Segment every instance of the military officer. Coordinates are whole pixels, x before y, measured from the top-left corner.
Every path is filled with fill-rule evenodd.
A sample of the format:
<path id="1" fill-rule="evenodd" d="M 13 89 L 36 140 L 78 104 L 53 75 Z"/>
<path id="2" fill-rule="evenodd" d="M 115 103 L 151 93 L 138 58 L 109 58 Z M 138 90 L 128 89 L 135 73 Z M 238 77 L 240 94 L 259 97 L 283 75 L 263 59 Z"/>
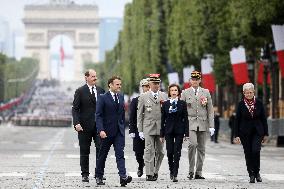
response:
<path id="1" fill-rule="evenodd" d="M 144 155 L 145 144 L 145 140 L 142 140 L 139 136 L 137 125 L 137 112 L 138 100 L 139 96 L 134 98 L 133 98 L 130 104 L 129 113 L 129 135 L 132 139 L 133 137 L 133 150 L 135 153 L 136 160 L 138 164 L 138 169 L 137 173 L 138 177 L 141 177 L 143 175 L 144 161 L 143 157 Z M 142 79 L 140 82 L 140 89 L 141 93 L 144 93 L 150 90 L 149 84 L 147 79 Z"/>
<path id="2" fill-rule="evenodd" d="M 137 125 L 140 139 L 145 139 L 144 161 L 146 170 L 146 181 L 156 181 L 158 177 L 158 172 L 162 162 L 164 155 L 163 147 L 163 143 L 159 140 L 160 136 L 161 122 L 161 104 L 168 98 L 166 93 L 159 91 L 160 87 L 160 74 L 150 74 L 148 79 L 150 87 L 150 91 L 140 95 L 138 102 L 137 117 Z"/>
<path id="3" fill-rule="evenodd" d="M 189 143 L 188 147 L 189 169 L 189 173 L 188 177 L 190 180 L 194 178 L 197 179 L 206 179 L 202 175 L 202 168 L 205 156 L 205 150 L 206 134 L 209 128 L 211 137 L 213 135 L 215 130 L 214 127 L 214 114 L 211 96 L 208 90 L 200 87 L 201 79 L 201 73 L 197 71 L 193 71 L 191 74 L 191 80 L 190 78 L 191 87 L 183 91 L 181 95 L 181 100 L 186 101 L 187 105 L 188 116 L 189 124 Z M 197 156 L 195 176 L 194 177 L 195 160 L 196 150 L 197 152 Z"/>

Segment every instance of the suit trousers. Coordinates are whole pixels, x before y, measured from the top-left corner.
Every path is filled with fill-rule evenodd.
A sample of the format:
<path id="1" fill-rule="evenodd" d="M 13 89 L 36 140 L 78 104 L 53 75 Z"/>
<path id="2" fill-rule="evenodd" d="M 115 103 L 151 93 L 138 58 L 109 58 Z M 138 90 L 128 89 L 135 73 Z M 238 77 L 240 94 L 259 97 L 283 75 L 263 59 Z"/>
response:
<path id="1" fill-rule="evenodd" d="M 78 135 L 80 150 L 80 160 L 81 174 L 82 176 L 89 175 L 89 160 L 90 148 L 92 141 L 93 140 L 94 140 L 96 148 L 96 159 L 97 161 L 99 151 L 100 143 L 100 139 L 97 135 L 95 131 L 80 131 L 79 133 L 78 131 Z"/>
<path id="2" fill-rule="evenodd" d="M 170 134 L 165 136 L 168 161 L 170 173 L 174 176 L 177 177 L 179 167 L 179 163 L 181 155 L 181 152 L 183 140 L 183 136 L 182 134 L 180 135 Z"/>
<path id="3" fill-rule="evenodd" d="M 141 140 L 139 137 L 135 137 L 133 140 L 133 151 L 135 152 L 135 156 L 138 164 L 138 168 L 139 170 L 143 170 L 144 164 L 144 158 L 143 160 L 145 145 L 145 140 Z"/>
<path id="4" fill-rule="evenodd" d="M 160 140 L 160 136 L 158 135 L 145 135 L 145 142 L 144 159 L 146 170 L 146 175 L 153 175 L 157 173 L 158 173 L 160 167 L 164 156 L 163 145 Z"/>
<path id="5" fill-rule="evenodd" d="M 101 145 L 98 159 L 96 163 L 96 170 L 95 177 L 98 178 L 102 178 L 104 174 L 104 170 L 107 156 L 110 149 L 111 145 L 113 145 L 115 153 L 116 161 L 119 172 L 118 171 L 119 176 L 124 178 L 127 176 L 126 173 L 125 162 L 124 153 L 125 141 L 125 137 L 123 136 L 118 132 L 117 132 L 116 136 L 111 137 L 109 136 L 103 139 L 101 139 Z"/>
<path id="6" fill-rule="evenodd" d="M 196 171 L 195 172 L 198 175 L 202 176 L 202 169 L 205 156 L 205 150 L 206 136 L 206 131 L 198 131 L 190 130 L 189 133 L 189 141 L 188 150 L 189 168 L 189 172 L 194 173 L 195 164 L 195 157 L 197 151 Z"/>
<path id="7" fill-rule="evenodd" d="M 241 143 L 242 143 L 245 155 L 246 164 L 248 173 L 251 177 L 251 175 L 256 175 L 259 173 L 260 169 L 260 156 L 261 144 L 263 137 L 258 135 L 256 131 L 255 129 L 255 131 L 248 135 L 240 135 Z"/>

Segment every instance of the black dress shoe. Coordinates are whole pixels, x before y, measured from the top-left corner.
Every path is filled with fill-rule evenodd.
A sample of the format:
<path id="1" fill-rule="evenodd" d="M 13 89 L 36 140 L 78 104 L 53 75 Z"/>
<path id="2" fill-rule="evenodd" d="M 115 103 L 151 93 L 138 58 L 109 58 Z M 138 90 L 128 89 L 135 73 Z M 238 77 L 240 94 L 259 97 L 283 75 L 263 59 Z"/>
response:
<path id="1" fill-rule="evenodd" d="M 143 169 L 141 170 L 142 169 L 138 169 L 137 174 L 138 177 L 141 177 L 143 174 Z"/>
<path id="2" fill-rule="evenodd" d="M 132 181 L 132 177 L 130 176 L 128 176 L 125 178 L 120 177 L 120 183 L 123 188 L 125 186 Z"/>
<path id="3" fill-rule="evenodd" d="M 249 183 L 255 183 L 255 177 L 256 176 L 252 175 L 250 177 Z"/>
<path id="4" fill-rule="evenodd" d="M 259 173 L 258 173 L 255 178 L 257 182 L 262 182 L 262 179 Z"/>
<path id="5" fill-rule="evenodd" d="M 174 179 L 174 175 L 172 174 L 170 174 L 170 179 L 173 180 Z"/>
<path id="6" fill-rule="evenodd" d="M 89 182 L 89 177 L 87 176 L 82 176 L 82 182 Z"/>
<path id="7" fill-rule="evenodd" d="M 178 182 L 178 181 L 177 177 L 173 177 L 173 182 Z"/>
<path id="8" fill-rule="evenodd" d="M 105 178 L 103 175 L 102 180 L 106 180 L 106 176 Z M 96 176 L 93 177 L 96 179 Z"/>
<path id="9" fill-rule="evenodd" d="M 195 175 L 195 179 L 206 179 L 204 177 L 199 175 Z"/>
<path id="10" fill-rule="evenodd" d="M 155 180 L 155 182 L 158 178 L 158 173 L 154 173 L 154 176 L 153 176 Z"/>
<path id="11" fill-rule="evenodd" d="M 146 175 L 146 181 L 155 181 L 157 180 L 153 177 L 155 176 L 150 175 Z"/>
<path id="12" fill-rule="evenodd" d="M 194 176 L 194 173 L 190 172 L 188 176 L 186 177 L 190 180 L 192 180 Z"/>
<path id="13" fill-rule="evenodd" d="M 105 183 L 104 183 L 102 178 L 96 178 L 96 181 L 97 185 L 105 185 Z"/>

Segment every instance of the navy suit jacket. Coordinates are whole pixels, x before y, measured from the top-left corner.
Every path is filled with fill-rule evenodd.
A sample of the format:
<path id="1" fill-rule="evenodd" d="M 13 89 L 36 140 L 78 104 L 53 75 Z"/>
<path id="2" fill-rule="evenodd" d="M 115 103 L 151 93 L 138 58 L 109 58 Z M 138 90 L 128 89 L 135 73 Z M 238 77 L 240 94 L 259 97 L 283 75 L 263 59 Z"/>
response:
<path id="1" fill-rule="evenodd" d="M 251 115 L 243 100 L 239 102 L 239 103 L 236 115 L 235 126 L 235 136 L 238 137 L 241 135 L 250 135 L 255 128 L 259 136 L 264 136 L 264 135 L 268 136 L 268 130 L 267 121 L 265 113 L 263 104 L 260 100 L 256 99 L 256 102 L 254 110 L 253 117 Z"/>
<path id="2" fill-rule="evenodd" d="M 186 102 L 182 100 L 178 100 L 177 103 L 177 112 L 173 113 L 169 113 L 169 109 L 171 104 L 169 99 L 167 101 L 163 103 L 162 108 L 161 128 L 160 136 L 163 137 L 166 135 L 170 134 L 177 135 L 182 135 L 189 136 L 189 128 L 188 117 L 187 106 Z"/>
<path id="3" fill-rule="evenodd" d="M 125 136 L 125 114 L 124 103 L 124 99 L 123 95 L 119 94 L 118 93 L 119 101 L 119 105 L 117 106 L 110 92 L 109 91 L 104 94 L 99 97 L 101 98 L 98 98 L 96 110 L 96 122 L 97 132 L 100 133 L 101 131 L 105 131 L 105 132 L 108 137 L 112 137 L 116 136 L 118 132 L 123 136 Z"/>

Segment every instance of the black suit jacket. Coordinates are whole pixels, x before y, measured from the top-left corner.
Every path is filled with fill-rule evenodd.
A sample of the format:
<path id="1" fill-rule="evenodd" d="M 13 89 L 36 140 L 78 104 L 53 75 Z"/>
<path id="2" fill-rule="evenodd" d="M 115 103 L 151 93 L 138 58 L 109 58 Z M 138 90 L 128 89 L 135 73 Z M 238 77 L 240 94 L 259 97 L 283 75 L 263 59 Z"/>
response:
<path id="1" fill-rule="evenodd" d="M 163 137 L 168 134 L 182 134 L 186 136 L 189 136 L 189 128 L 187 106 L 186 102 L 182 100 L 178 100 L 177 105 L 177 112 L 173 113 L 169 113 L 169 109 L 171 104 L 169 99 L 167 101 L 163 103 L 162 107 L 161 128 L 160 136 Z"/>
<path id="2" fill-rule="evenodd" d="M 268 136 L 268 126 L 263 104 L 260 100 L 256 99 L 256 102 L 254 110 L 253 117 L 251 115 L 243 100 L 239 102 L 236 114 L 235 127 L 235 136 L 238 137 L 241 135 L 249 135 L 255 128 L 259 136 L 264 136 L 264 135 Z"/>
<path id="3" fill-rule="evenodd" d="M 87 83 L 76 90 L 75 93 L 73 103 L 72 111 L 73 121 L 73 125 L 81 124 L 83 130 L 88 131 L 93 131 L 96 129 L 95 126 L 95 121 L 96 103 L 96 99 L 92 97 L 92 96 L 89 89 Z M 102 93 L 103 95 L 105 91 L 101 88 L 97 86 L 96 85 L 97 95 L 97 101 Z"/>

